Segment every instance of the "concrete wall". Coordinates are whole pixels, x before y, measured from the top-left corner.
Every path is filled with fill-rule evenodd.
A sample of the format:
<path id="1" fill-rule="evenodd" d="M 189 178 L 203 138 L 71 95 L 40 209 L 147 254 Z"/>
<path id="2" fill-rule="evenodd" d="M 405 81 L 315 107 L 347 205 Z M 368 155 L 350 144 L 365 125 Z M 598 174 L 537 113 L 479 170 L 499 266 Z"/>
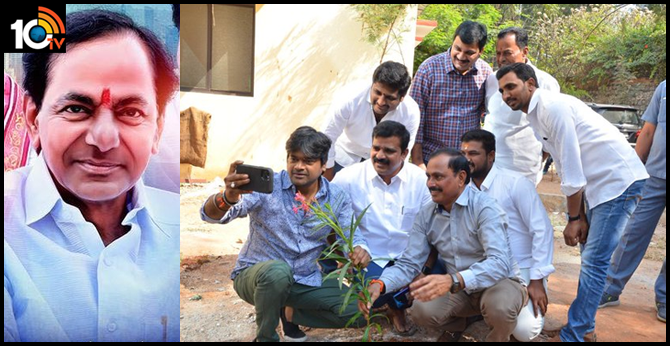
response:
<path id="1" fill-rule="evenodd" d="M 194 106 L 212 114 L 209 130 L 207 163 L 205 168 L 192 167 L 191 178 L 211 180 L 217 176 L 223 177 L 227 174 L 230 163 L 236 159 L 241 159 L 250 164 L 268 166 L 278 171 L 286 167 L 285 143 L 291 132 L 301 125 L 310 125 L 320 130 L 327 117 L 334 94 L 349 83 L 371 80 L 373 71 L 380 64 L 380 53 L 376 47 L 362 40 L 362 24 L 356 20 L 358 14 L 348 5 L 269 5 L 257 7 L 255 42 L 255 89 L 253 97 L 229 96 L 189 92 L 181 94 L 181 110 Z M 402 45 L 394 44 L 383 60 L 403 62 L 412 70 L 416 14 L 416 5 L 409 7 L 404 24 L 408 30 L 403 34 Z"/>

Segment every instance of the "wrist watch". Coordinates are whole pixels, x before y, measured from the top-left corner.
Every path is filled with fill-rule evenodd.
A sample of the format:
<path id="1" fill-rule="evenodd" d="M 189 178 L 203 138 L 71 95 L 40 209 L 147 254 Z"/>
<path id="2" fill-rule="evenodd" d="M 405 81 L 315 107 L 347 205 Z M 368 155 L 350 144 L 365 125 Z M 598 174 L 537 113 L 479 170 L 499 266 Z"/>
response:
<path id="1" fill-rule="evenodd" d="M 453 294 L 458 293 L 461 289 L 460 282 L 458 279 L 458 275 L 456 274 L 450 274 L 450 275 L 452 279 L 452 285 L 450 291 Z"/>
<path id="2" fill-rule="evenodd" d="M 568 222 L 576 221 L 580 220 L 581 216 L 581 214 L 577 214 L 577 216 L 570 216 L 568 213 Z"/>

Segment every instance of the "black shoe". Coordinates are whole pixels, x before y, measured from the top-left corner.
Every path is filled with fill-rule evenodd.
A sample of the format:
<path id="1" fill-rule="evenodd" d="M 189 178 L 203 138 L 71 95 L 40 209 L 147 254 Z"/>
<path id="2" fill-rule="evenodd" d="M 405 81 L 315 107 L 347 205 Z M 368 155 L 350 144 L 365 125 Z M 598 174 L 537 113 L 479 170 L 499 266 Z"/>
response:
<path id="1" fill-rule="evenodd" d="M 446 331 L 435 341 L 438 342 L 457 342 L 461 337 L 463 333 L 461 332 L 452 332 Z"/>
<path id="2" fill-rule="evenodd" d="M 285 315 L 285 308 L 280 309 L 280 317 L 282 325 L 282 328 L 284 332 L 284 342 L 306 342 L 307 338 L 306 334 L 299 328 L 299 326 L 288 321 Z"/>

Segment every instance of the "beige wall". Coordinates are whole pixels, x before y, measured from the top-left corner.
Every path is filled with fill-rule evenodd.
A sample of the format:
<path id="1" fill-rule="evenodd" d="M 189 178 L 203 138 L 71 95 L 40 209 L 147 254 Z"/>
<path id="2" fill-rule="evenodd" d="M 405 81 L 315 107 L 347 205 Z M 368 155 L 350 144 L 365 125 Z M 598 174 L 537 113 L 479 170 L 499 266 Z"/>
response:
<path id="1" fill-rule="evenodd" d="M 250 164 L 266 166 L 278 171 L 286 167 L 285 143 L 291 132 L 301 125 L 310 125 L 320 130 L 329 115 L 329 108 L 334 94 L 350 83 L 371 80 L 373 71 L 379 65 L 380 53 L 372 44 L 362 41 L 361 23 L 356 21 L 357 15 L 348 5 L 269 5 L 257 7 L 256 21 L 255 64 L 255 97 L 228 96 L 199 93 L 181 93 L 181 110 L 194 106 L 212 114 L 209 131 L 207 163 L 205 169 L 193 167 L 191 178 L 212 180 L 216 176 L 224 177 L 228 171 L 230 163 L 236 159 L 241 159 Z M 395 44 L 384 59 L 403 62 L 412 70 L 416 14 L 416 6 L 411 6 L 405 21 L 408 31 L 403 34 L 402 45 Z"/>

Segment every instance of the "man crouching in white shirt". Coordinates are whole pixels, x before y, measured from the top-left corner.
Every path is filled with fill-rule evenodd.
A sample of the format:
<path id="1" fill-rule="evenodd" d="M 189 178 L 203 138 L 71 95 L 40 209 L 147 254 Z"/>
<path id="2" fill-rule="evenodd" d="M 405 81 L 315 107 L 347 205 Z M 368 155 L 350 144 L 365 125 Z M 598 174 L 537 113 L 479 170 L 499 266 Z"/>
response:
<path id="1" fill-rule="evenodd" d="M 366 280 L 380 278 L 383 269 L 394 265 L 394 261 L 401 255 L 407 245 L 414 220 L 422 205 L 431 201 L 431 197 L 426 185 L 427 178 L 424 171 L 417 166 L 404 162 L 408 154 L 410 134 L 404 125 L 394 121 L 385 121 L 374 127 L 372 134 L 372 147 L 369 160 L 346 167 L 335 176 L 333 183 L 341 187 L 350 194 L 355 215 L 360 214 L 366 207 L 370 206 L 359 227 L 369 246 L 373 260 L 367 267 Z M 390 316 L 396 333 L 402 336 L 411 336 L 416 330 L 415 326 L 410 327 L 406 325 L 404 309 L 408 306 L 394 300 L 395 291 L 385 294 L 375 302 L 374 308 L 382 307 L 388 303 Z"/>
<path id="2" fill-rule="evenodd" d="M 553 253 L 553 229 L 541 200 L 532 182 L 520 174 L 499 168 L 496 162 L 496 137 L 486 130 L 473 130 L 464 134 L 461 139 L 462 143 L 461 150 L 470 163 L 472 172 L 470 186 L 487 194 L 494 198 L 507 214 L 509 224 L 507 228 L 512 254 L 519 265 L 521 276 L 528 288 L 529 302 L 517 318 L 517 325 L 512 335 L 519 341 L 526 342 L 538 336 L 542 331 L 548 304 L 546 289 L 546 282 L 549 275 L 555 271 L 552 261 Z"/>

